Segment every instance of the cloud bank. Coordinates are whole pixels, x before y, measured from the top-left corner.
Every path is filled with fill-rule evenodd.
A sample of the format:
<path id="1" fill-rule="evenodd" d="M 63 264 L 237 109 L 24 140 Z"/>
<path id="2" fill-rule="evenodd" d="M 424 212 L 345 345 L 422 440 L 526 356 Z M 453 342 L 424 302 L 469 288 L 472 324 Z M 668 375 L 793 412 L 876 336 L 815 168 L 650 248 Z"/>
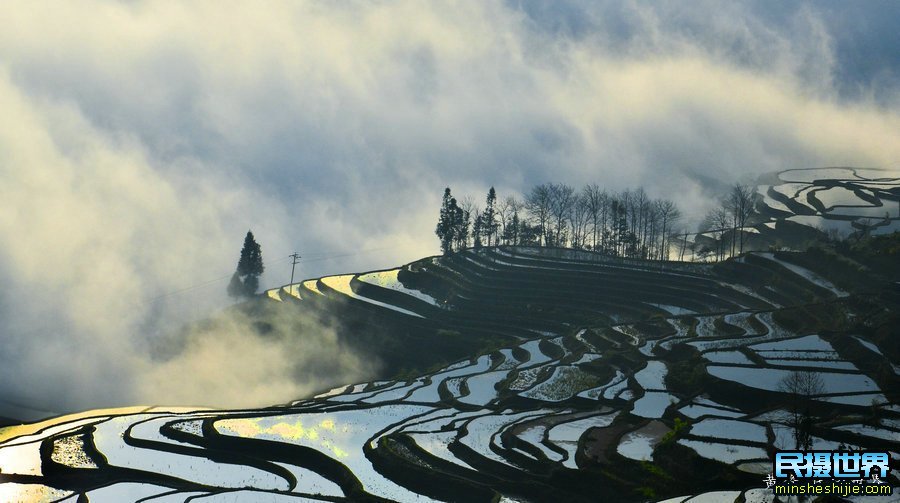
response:
<path id="1" fill-rule="evenodd" d="M 184 357 L 162 370 L 141 353 L 148 341 L 224 303 L 224 281 L 167 296 L 232 272 L 244 232 L 252 227 L 268 265 L 264 286 L 285 283 L 290 270 L 284 258 L 295 249 L 321 259 L 370 249 L 374 252 L 302 264 L 298 277 L 397 265 L 438 251 L 432 231 L 443 186 L 480 198 L 491 184 L 504 196 L 546 181 L 602 184 L 614 190 L 643 185 L 655 198 L 666 194 L 696 218 L 717 185 L 775 170 L 830 165 L 895 166 L 900 159 L 897 36 L 883 20 L 896 18 L 893 4 L 693 3 L 690 10 L 675 2 L 421 2 L 411 1 L 281 2 L 225 8 L 220 2 L 25 2 L 6 10 L 0 29 L 0 309 L 0 393 L 53 411 L 141 402 L 193 403 L 239 385 L 211 362 L 229 357 L 201 336 Z M 308 389 L 282 378 L 296 369 L 233 327 L 222 331 L 244 352 L 277 364 L 248 368 L 238 381 L 288 395 Z M 160 374 L 181 372 L 200 361 L 204 382 L 189 393 Z M 366 374 L 350 358 L 345 376 Z M 862 19 L 871 31 L 853 29 Z"/>

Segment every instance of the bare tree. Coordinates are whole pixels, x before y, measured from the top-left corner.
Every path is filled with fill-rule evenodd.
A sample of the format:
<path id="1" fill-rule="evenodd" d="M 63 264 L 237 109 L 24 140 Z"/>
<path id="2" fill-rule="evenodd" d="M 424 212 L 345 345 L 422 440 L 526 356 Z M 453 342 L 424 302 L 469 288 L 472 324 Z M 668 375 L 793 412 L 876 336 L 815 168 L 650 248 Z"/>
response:
<path id="1" fill-rule="evenodd" d="M 647 229 L 649 221 L 650 200 L 643 188 L 639 188 L 634 191 L 633 206 L 633 210 L 635 214 L 633 218 L 634 222 L 632 229 L 636 236 L 639 250 L 646 247 L 647 239 Z"/>
<path id="2" fill-rule="evenodd" d="M 462 250 L 468 247 L 470 242 L 469 239 L 472 234 L 471 230 L 473 221 L 480 213 L 480 209 L 470 196 L 465 196 L 459 205 L 459 213 L 456 220 L 457 230 L 457 249 Z"/>
<path id="3" fill-rule="evenodd" d="M 627 224 L 627 214 L 626 205 L 622 200 L 628 196 L 628 190 L 616 197 L 613 197 L 610 202 L 610 218 L 611 222 L 610 229 L 608 233 L 609 250 L 610 254 L 620 256 L 625 254 L 629 231 Z"/>
<path id="4" fill-rule="evenodd" d="M 564 237 L 567 233 L 570 214 L 575 202 L 575 192 L 573 187 L 563 184 L 550 184 L 550 221 L 552 234 L 553 246 L 565 246 L 565 241 Z"/>
<path id="5" fill-rule="evenodd" d="M 661 221 L 661 235 L 662 239 L 659 260 L 668 260 L 671 244 L 670 246 L 669 237 L 671 233 L 671 229 L 678 221 L 681 217 L 681 212 L 673 202 L 669 200 L 661 200 L 656 203 Z"/>
<path id="6" fill-rule="evenodd" d="M 637 224 L 637 218 L 635 204 L 635 196 L 631 190 L 624 190 L 617 196 L 618 204 L 616 210 L 613 224 L 616 228 L 617 247 L 619 250 L 618 254 L 622 256 L 633 256 L 634 246 L 636 239 L 636 235 L 635 231 Z"/>
<path id="7" fill-rule="evenodd" d="M 521 202 L 513 196 L 508 196 L 497 204 L 497 213 L 499 217 L 501 229 L 500 233 L 503 238 L 504 244 L 510 244 L 506 236 L 511 236 L 514 232 L 507 230 L 507 226 L 512 223 L 513 215 L 517 215 L 521 212 L 523 207 Z M 518 215 L 516 219 L 518 221 Z"/>
<path id="8" fill-rule="evenodd" d="M 606 227 L 606 218 L 608 207 L 608 195 L 596 184 L 587 184 L 582 191 L 582 199 L 585 205 L 590 219 L 592 239 L 591 242 L 591 248 L 597 251 L 598 239 L 602 237 L 603 231 Z"/>
<path id="9" fill-rule="evenodd" d="M 688 246 L 687 237 L 690 234 L 683 228 L 678 228 L 671 234 L 670 238 L 676 238 L 680 243 L 680 247 L 679 260 L 683 261 L 686 250 Z M 691 242 L 692 260 L 693 260 L 694 253 L 693 252 L 693 241 Z"/>
<path id="10" fill-rule="evenodd" d="M 588 228 L 591 222 L 591 218 L 588 204 L 585 198 L 580 194 L 574 194 L 574 202 L 571 207 L 569 219 L 572 227 L 572 239 L 570 246 L 574 248 L 584 248 L 587 243 Z"/>
<path id="11" fill-rule="evenodd" d="M 813 397 L 823 394 L 825 390 L 825 384 L 820 374 L 812 371 L 793 371 L 780 381 L 778 390 L 789 395 L 790 403 L 790 414 L 789 425 L 793 428 L 796 449 L 810 450 L 812 446 L 812 429 L 815 419 L 811 412 L 811 404 Z"/>
<path id="12" fill-rule="evenodd" d="M 660 233 L 661 227 L 660 223 L 661 219 L 658 206 L 655 201 L 651 200 L 646 206 L 643 227 L 643 242 L 641 246 L 642 254 L 642 258 L 657 259 L 661 250 L 661 240 Z"/>
<path id="13" fill-rule="evenodd" d="M 742 253 L 744 244 L 744 228 L 750 215 L 752 214 L 754 193 L 751 187 L 741 184 L 735 184 L 732 188 L 726 201 L 726 205 L 731 216 L 732 222 L 732 248 L 731 252 L 734 256 L 737 236 L 739 236 L 739 252 Z"/>
<path id="14" fill-rule="evenodd" d="M 550 215 L 551 193 L 550 184 L 542 184 L 534 186 L 526 197 L 525 206 L 530 217 L 539 230 L 541 243 L 546 245 L 545 239 L 547 235 L 548 223 L 550 219 Z"/>
<path id="15" fill-rule="evenodd" d="M 716 260 L 720 260 L 724 259 L 725 253 L 725 235 L 731 222 L 731 218 L 727 210 L 720 205 L 708 213 L 701 224 L 700 230 L 711 234 L 717 246 L 716 253 Z"/>

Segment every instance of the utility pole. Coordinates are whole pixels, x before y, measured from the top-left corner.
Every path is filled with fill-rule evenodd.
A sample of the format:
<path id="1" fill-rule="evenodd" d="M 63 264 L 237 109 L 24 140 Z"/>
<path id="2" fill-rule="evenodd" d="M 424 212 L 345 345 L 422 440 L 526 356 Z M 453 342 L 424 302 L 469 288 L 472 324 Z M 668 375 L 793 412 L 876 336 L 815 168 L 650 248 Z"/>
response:
<path id="1" fill-rule="evenodd" d="M 302 257 L 296 252 L 289 256 L 292 258 L 292 262 L 291 279 L 289 284 L 293 284 L 294 275 L 294 271 L 295 265 L 299 263 L 299 259 Z"/>

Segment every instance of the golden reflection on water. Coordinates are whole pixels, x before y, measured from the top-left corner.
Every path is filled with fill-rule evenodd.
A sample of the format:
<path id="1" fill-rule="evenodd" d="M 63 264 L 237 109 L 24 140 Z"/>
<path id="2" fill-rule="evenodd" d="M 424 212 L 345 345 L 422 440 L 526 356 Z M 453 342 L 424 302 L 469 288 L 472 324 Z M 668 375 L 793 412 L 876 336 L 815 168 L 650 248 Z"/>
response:
<path id="1" fill-rule="evenodd" d="M 118 408 L 96 409 L 52 418 L 34 423 L 4 427 L 0 428 L 0 443 L 17 438 L 21 436 L 37 434 L 42 430 L 55 426 L 76 421 L 81 419 L 94 417 L 105 418 L 110 416 L 136 414 L 146 412 L 162 413 L 169 412 L 177 413 L 210 410 L 205 407 L 176 407 L 154 406 L 131 406 Z M 0 502 L 6 503 L 6 500 L 0 500 Z"/>
<path id="2" fill-rule="evenodd" d="M 0 485 L 0 501 L 4 502 L 29 503 L 40 503 L 56 501 L 72 494 L 72 492 L 53 488 L 42 485 L 33 484 L 4 483 Z"/>
<path id="3" fill-rule="evenodd" d="M 301 283 L 307 289 L 315 293 L 320 295 L 324 295 L 318 288 L 317 284 L 317 280 L 313 279 L 314 280 L 307 280 Z"/>
<path id="4" fill-rule="evenodd" d="M 339 427 L 333 419 L 323 419 L 317 425 L 314 421 L 311 426 L 305 426 L 302 419 L 298 419 L 292 423 L 282 421 L 270 426 L 262 426 L 261 422 L 268 418 L 246 418 L 244 419 L 229 419 L 216 422 L 216 426 L 228 430 L 241 437 L 250 438 L 262 436 L 276 436 L 287 441 L 315 445 L 331 453 L 338 458 L 345 458 L 351 455 L 348 451 L 337 445 L 328 437 L 343 433 L 350 433 L 350 428 L 346 425 Z"/>

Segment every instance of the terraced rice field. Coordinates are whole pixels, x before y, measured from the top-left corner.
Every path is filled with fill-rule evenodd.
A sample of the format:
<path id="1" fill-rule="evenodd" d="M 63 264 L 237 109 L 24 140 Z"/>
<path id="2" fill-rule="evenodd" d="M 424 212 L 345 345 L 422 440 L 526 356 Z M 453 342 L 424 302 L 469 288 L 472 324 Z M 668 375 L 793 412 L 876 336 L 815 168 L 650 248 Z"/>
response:
<path id="1" fill-rule="evenodd" d="M 679 486 L 663 479 L 652 488 L 659 501 L 769 501 L 759 488 L 773 449 L 788 447 L 793 438 L 780 382 L 795 369 L 810 369 L 820 376 L 826 387 L 814 398 L 828 417 L 815 427 L 815 446 L 825 448 L 842 445 L 900 451 L 900 412 L 896 374 L 877 371 L 890 363 L 882 347 L 862 334 L 800 333 L 778 323 L 776 315 L 792 295 L 806 302 L 844 302 L 850 294 L 809 270 L 766 254 L 733 266 L 755 278 L 791 272 L 789 286 L 771 290 L 765 281 L 735 281 L 711 264 L 651 264 L 575 252 L 506 248 L 464 252 L 453 257 L 431 259 L 390 271 L 307 280 L 268 292 L 262 299 L 292 310 L 316 303 L 341 303 L 344 309 L 377 313 L 400 323 L 432 324 L 461 334 L 501 332 L 509 343 L 405 379 L 341 385 L 272 409 L 229 411 L 152 409 L 83 414 L 0 431 L 0 501 L 149 501 L 493 501 L 646 501 L 646 462 L 670 469 L 672 459 L 690 459 L 695 466 L 731 474 L 705 494 L 692 495 L 685 487 L 709 482 L 688 481 Z M 803 188 L 811 174 L 790 181 Z M 881 423 L 872 424 L 873 409 Z"/>
<path id="2" fill-rule="evenodd" d="M 757 189 L 761 202 L 760 211 L 774 224 L 783 219 L 813 227 L 836 229 L 847 235 L 853 232 L 866 229 L 875 234 L 885 234 L 900 230 L 900 217 L 896 187 L 900 182 L 900 171 L 850 168 L 789 169 L 780 173 L 768 184 L 759 185 Z"/>

